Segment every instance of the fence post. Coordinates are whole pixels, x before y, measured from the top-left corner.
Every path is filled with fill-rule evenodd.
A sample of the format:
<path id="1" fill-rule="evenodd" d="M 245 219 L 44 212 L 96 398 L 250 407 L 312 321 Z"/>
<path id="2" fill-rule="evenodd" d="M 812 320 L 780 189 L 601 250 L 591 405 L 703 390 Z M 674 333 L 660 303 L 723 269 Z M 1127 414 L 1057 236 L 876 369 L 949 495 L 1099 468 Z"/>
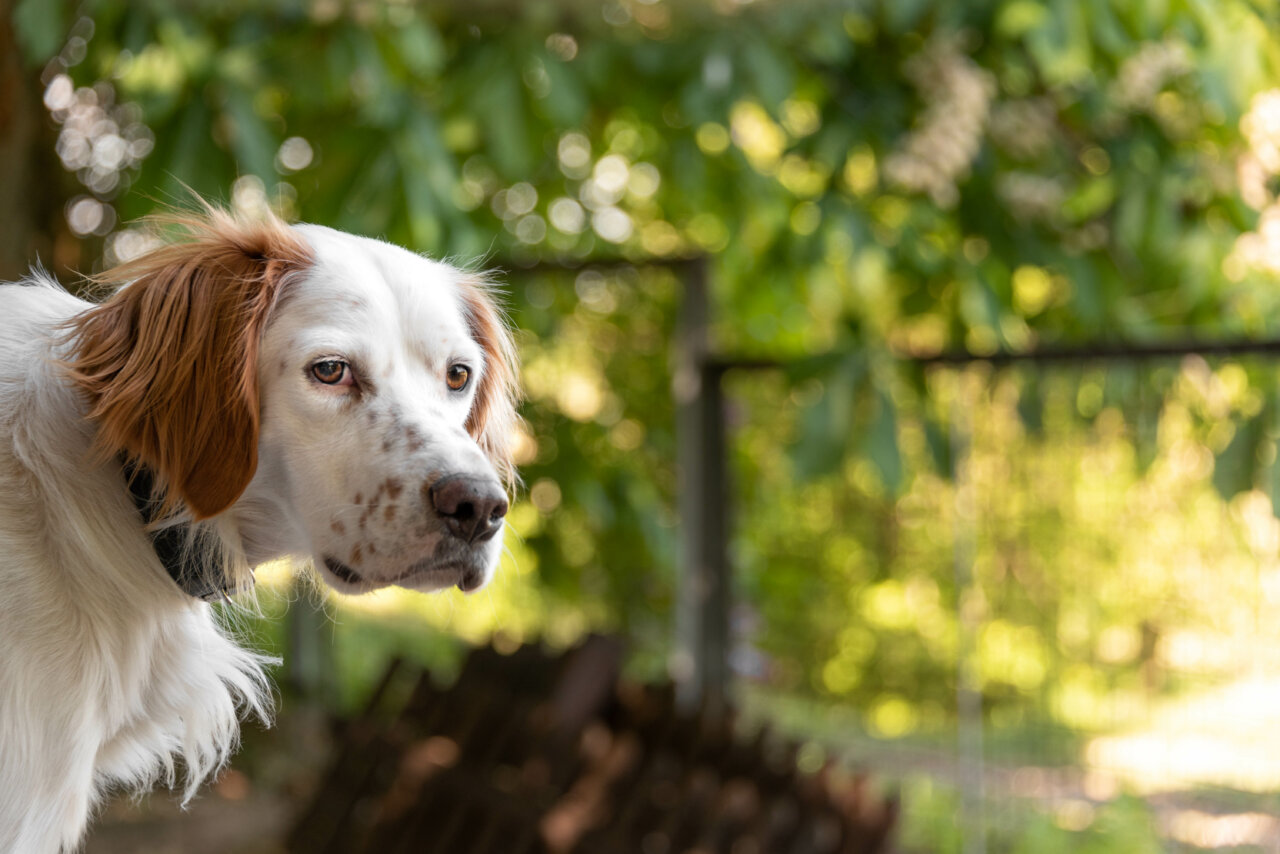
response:
<path id="1" fill-rule="evenodd" d="M 709 333 L 710 314 L 706 259 L 697 259 L 684 268 L 682 297 L 677 318 L 673 387 L 676 409 L 679 541 L 675 650 L 670 664 L 680 709 L 688 713 L 702 708 L 712 715 L 721 714 L 727 701 L 729 637 L 730 575 L 727 554 L 727 463 L 720 367 L 711 359 Z"/>
<path id="2" fill-rule="evenodd" d="M 326 704 L 333 700 L 333 681 L 334 665 L 332 645 L 332 625 L 319 598 L 322 594 L 301 577 L 295 576 L 292 582 L 292 601 L 286 615 L 285 659 L 286 663 L 284 678 L 289 688 L 310 703 Z"/>
<path id="3" fill-rule="evenodd" d="M 970 371 L 958 370 L 952 374 L 957 386 L 950 419 L 955 505 L 953 540 L 953 564 L 959 637 L 956 680 L 958 762 L 962 784 L 961 803 L 961 829 L 964 854 L 985 854 L 983 704 L 978 658 L 978 639 L 982 618 L 981 593 L 974 576 L 977 517 L 972 453 L 973 413 L 977 400 L 971 388 L 973 378 Z"/>

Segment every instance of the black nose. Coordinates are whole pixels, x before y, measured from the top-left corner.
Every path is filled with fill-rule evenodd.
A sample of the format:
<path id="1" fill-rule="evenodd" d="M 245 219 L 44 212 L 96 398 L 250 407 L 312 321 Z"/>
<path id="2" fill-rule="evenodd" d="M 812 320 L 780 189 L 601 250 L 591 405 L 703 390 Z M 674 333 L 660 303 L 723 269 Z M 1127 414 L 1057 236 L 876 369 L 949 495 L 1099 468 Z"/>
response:
<path id="1" fill-rule="evenodd" d="M 508 510 L 508 501 L 499 484 L 489 479 L 460 476 L 449 476 L 439 480 L 430 487 L 429 494 L 432 505 L 453 535 L 469 543 L 482 542 L 489 539 L 501 529 L 503 520 Z"/>

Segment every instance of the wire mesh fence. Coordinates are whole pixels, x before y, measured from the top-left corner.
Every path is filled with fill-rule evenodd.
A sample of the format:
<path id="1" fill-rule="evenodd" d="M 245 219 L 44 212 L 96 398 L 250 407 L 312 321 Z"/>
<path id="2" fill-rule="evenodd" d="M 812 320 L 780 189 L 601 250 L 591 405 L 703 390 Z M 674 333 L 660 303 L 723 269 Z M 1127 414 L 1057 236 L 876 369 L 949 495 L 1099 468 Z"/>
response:
<path id="1" fill-rule="evenodd" d="M 1158 358 L 1117 356 L 1078 362 L 930 367 L 920 378 L 922 395 L 896 405 L 897 461 L 876 461 L 874 440 L 806 479 L 761 448 L 809 436 L 804 420 L 832 390 L 785 377 L 730 380 L 737 509 L 734 561 L 741 587 L 737 663 L 762 685 L 814 691 L 837 709 L 820 743 L 872 763 L 905 786 L 903 845 L 907 850 L 1019 851 L 1088 850 L 1280 850 L 1280 646 L 1276 439 L 1280 437 L 1274 361 L 1265 356 L 1162 353 Z M 878 420 L 876 400 L 855 394 L 852 419 Z"/>

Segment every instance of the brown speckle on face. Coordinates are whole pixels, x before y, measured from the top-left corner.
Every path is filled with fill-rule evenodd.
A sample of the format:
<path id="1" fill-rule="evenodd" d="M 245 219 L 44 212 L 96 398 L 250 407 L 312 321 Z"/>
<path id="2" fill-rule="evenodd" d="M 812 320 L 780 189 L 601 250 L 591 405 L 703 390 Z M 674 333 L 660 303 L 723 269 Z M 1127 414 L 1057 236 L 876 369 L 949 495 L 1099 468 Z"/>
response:
<path id="1" fill-rule="evenodd" d="M 382 497 L 387 491 L 388 487 L 388 482 L 383 482 L 378 488 L 365 507 L 358 520 L 358 525 L 361 531 L 365 530 L 368 522 L 377 512 L 381 505 Z M 358 495 L 359 499 L 363 495 Z"/>
<path id="2" fill-rule="evenodd" d="M 385 485 L 388 497 L 394 500 L 403 491 L 403 485 L 401 481 L 395 478 L 388 478 L 384 485 Z"/>
<path id="3" fill-rule="evenodd" d="M 353 566 L 357 566 L 361 564 L 363 560 L 363 553 L 361 545 L 357 544 L 353 549 L 348 562 Z"/>
<path id="4" fill-rule="evenodd" d="M 392 522 L 397 510 L 397 505 L 393 503 L 389 503 L 386 507 L 384 515 L 387 522 Z"/>
<path id="5" fill-rule="evenodd" d="M 412 452 L 416 451 L 422 448 L 424 444 L 422 436 L 416 428 L 410 426 L 405 429 L 404 433 L 408 450 Z"/>
<path id="6" fill-rule="evenodd" d="M 330 527 L 336 533 L 340 535 L 344 535 L 346 531 L 344 523 L 340 520 L 333 520 Z"/>
<path id="7" fill-rule="evenodd" d="M 357 505 L 363 504 L 363 492 L 357 492 L 352 502 Z"/>
<path id="8" fill-rule="evenodd" d="M 370 556 L 376 555 L 376 548 L 373 542 L 369 542 L 367 545 L 367 549 Z"/>

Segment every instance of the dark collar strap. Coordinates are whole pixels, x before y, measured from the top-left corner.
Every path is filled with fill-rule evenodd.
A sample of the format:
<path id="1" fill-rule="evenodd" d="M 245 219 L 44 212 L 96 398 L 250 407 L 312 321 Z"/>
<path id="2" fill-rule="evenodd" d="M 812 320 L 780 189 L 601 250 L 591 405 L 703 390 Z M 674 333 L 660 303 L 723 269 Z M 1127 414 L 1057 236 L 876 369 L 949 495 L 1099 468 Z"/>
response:
<path id="1" fill-rule="evenodd" d="M 183 523 L 150 531 L 150 536 L 155 552 L 169 575 L 184 592 L 193 597 L 207 602 L 224 601 L 232 590 L 222 561 L 201 551 L 186 548 L 190 524 Z M 137 465 L 122 458 L 121 463 L 132 499 L 147 527 L 154 523 L 158 514 L 158 503 L 153 499 L 154 478 L 147 466 Z"/>

